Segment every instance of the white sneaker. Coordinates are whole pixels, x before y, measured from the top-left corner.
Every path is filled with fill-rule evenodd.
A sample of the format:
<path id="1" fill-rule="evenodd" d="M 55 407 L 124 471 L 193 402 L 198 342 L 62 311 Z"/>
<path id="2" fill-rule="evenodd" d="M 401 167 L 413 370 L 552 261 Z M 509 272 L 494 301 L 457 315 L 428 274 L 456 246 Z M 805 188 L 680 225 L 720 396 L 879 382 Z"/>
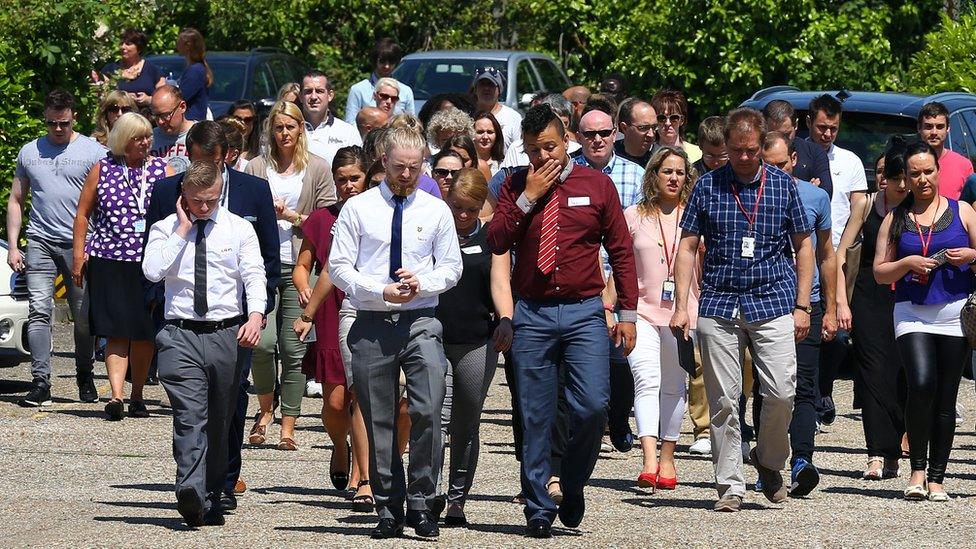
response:
<path id="1" fill-rule="evenodd" d="M 693 454 L 702 455 L 711 455 L 711 447 L 710 438 L 706 437 L 697 439 L 689 448 L 689 453 Z"/>
<path id="2" fill-rule="evenodd" d="M 322 398 L 323 394 L 323 389 L 322 384 L 317 382 L 313 380 L 309 380 L 306 385 L 305 396 L 312 398 Z"/>
<path id="3" fill-rule="evenodd" d="M 956 417 L 955 418 L 955 426 L 960 427 L 963 423 L 963 414 L 965 411 L 964 407 L 960 404 L 957 403 L 955 413 Z"/>
<path id="4" fill-rule="evenodd" d="M 742 440 L 741 445 L 741 450 L 743 458 L 743 463 L 750 463 L 751 461 L 750 455 L 751 451 L 751 448 L 748 442 Z"/>

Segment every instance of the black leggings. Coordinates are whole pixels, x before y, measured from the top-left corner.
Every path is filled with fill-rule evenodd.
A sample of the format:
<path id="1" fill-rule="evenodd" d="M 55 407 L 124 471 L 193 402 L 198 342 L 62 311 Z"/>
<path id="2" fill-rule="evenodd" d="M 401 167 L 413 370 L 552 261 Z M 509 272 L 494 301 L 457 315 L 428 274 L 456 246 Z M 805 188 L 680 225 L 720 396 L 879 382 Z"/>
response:
<path id="1" fill-rule="evenodd" d="M 924 333 L 910 333 L 898 337 L 896 341 L 904 365 L 908 390 L 905 414 L 906 429 L 909 438 L 911 470 L 916 471 L 926 470 L 926 463 L 928 459 L 927 478 L 929 482 L 942 484 L 952 444 L 955 428 L 955 407 L 961 375 L 968 349 L 965 338 Z"/>

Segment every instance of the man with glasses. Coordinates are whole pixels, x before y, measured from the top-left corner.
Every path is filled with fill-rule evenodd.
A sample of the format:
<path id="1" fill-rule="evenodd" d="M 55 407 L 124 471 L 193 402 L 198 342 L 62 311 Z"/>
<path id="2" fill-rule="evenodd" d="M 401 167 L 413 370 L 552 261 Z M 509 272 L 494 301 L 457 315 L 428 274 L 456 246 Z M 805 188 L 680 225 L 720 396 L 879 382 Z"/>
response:
<path id="1" fill-rule="evenodd" d="M 322 71 L 312 70 L 305 74 L 302 80 L 299 102 L 305 118 L 305 127 L 310 152 L 324 159 L 331 164 L 336 153 L 340 148 L 348 146 L 362 146 L 362 140 L 358 131 L 354 126 L 334 116 L 329 107 L 335 95 L 330 79 Z"/>
<path id="2" fill-rule="evenodd" d="M 826 151 L 816 143 L 795 137 L 798 123 L 796 112 L 792 104 L 784 100 L 772 100 L 762 110 L 768 131 L 784 133 L 789 137 L 797 153 L 797 160 L 794 169 L 794 174 L 798 179 L 809 182 L 823 189 L 831 196 L 833 191 L 833 183 L 830 171 L 830 166 Z"/>
<path id="3" fill-rule="evenodd" d="M 485 66 L 476 70 L 471 87 L 476 99 L 476 106 L 478 111 L 485 111 L 493 114 L 501 126 L 505 145 L 506 152 L 513 142 L 520 138 L 520 128 L 522 117 L 517 111 L 498 101 L 499 97 L 506 91 L 505 78 L 499 69 L 492 66 Z"/>
<path id="4" fill-rule="evenodd" d="M 185 117 L 187 107 L 180 91 L 176 86 L 164 85 L 155 90 L 150 103 L 151 115 L 156 125 L 153 131 L 153 143 L 150 155 L 165 159 L 168 165 L 177 173 L 182 173 L 187 169 L 190 163 L 186 141 L 187 133 L 196 122 Z"/>
<path id="5" fill-rule="evenodd" d="M 79 399 L 84 402 L 97 402 L 98 396 L 93 379 L 93 357 L 94 341 L 89 331 L 86 292 L 72 282 L 72 229 L 82 187 L 90 171 L 106 154 L 106 149 L 95 141 L 73 130 L 75 98 L 66 91 L 54 90 L 45 98 L 44 113 L 47 134 L 23 146 L 18 154 L 7 207 L 8 265 L 17 273 L 26 273 L 29 296 L 29 313 L 27 327 L 27 338 L 32 357 L 31 371 L 33 379 L 29 392 L 19 403 L 22 407 L 50 406 L 53 293 L 55 277 L 60 273 L 68 290 L 68 301 L 74 320 L 75 362 Z M 29 197 L 30 211 L 27 227 L 26 259 L 19 246 L 23 209 Z"/>
<path id="6" fill-rule="evenodd" d="M 614 151 L 616 155 L 637 164 L 641 167 L 645 167 L 654 153 L 659 147 L 656 142 L 657 120 L 657 114 L 651 104 L 639 98 L 633 98 L 620 105 L 618 127 L 624 138 L 614 143 Z"/>

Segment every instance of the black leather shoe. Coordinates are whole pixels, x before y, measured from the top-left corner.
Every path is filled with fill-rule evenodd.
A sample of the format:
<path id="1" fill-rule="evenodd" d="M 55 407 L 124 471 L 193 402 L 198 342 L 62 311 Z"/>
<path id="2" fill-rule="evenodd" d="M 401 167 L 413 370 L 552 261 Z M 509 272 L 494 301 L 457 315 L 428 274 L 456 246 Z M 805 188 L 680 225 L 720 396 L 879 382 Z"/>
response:
<path id="1" fill-rule="evenodd" d="M 198 527 L 204 525 L 203 508 L 202 503 L 192 488 L 182 488 L 177 494 L 177 508 L 180 514 L 184 519 L 187 525 L 191 527 Z"/>
<path id="2" fill-rule="evenodd" d="M 388 539 L 402 536 L 403 532 L 403 524 L 391 518 L 384 518 L 379 521 L 377 526 L 371 531 L 371 539 Z"/>
<path id="3" fill-rule="evenodd" d="M 468 527 L 468 522 L 465 516 L 457 516 L 447 515 L 444 519 L 444 527 Z"/>
<path id="4" fill-rule="evenodd" d="M 428 538 L 439 537 L 439 529 L 437 523 L 428 511 L 407 511 L 406 518 L 406 525 L 413 528 L 417 536 Z"/>
<path id="5" fill-rule="evenodd" d="M 558 512 L 558 516 L 563 525 L 570 528 L 576 528 L 581 522 L 585 512 L 585 502 L 582 492 L 574 495 L 564 493 L 562 503 L 559 507 Z"/>
<path id="6" fill-rule="evenodd" d="M 446 495 L 441 495 L 434 498 L 429 505 L 431 515 L 434 522 L 439 522 L 442 514 L 446 506 Z"/>
<path id="7" fill-rule="evenodd" d="M 552 537 L 551 530 L 551 525 L 544 519 L 539 518 L 530 520 L 526 528 L 525 535 L 531 538 L 538 538 L 543 539 Z"/>
<path id="8" fill-rule="evenodd" d="M 235 510 L 237 507 L 237 501 L 236 496 L 232 494 L 224 493 L 220 499 L 220 507 L 225 511 Z"/>
<path id="9" fill-rule="evenodd" d="M 617 433 L 611 432 L 609 438 L 614 448 L 619 452 L 625 453 L 632 450 L 634 443 L 634 438 L 633 433 L 628 430 L 628 431 L 621 433 Z"/>
<path id="10" fill-rule="evenodd" d="M 223 526 L 225 523 L 224 513 L 219 504 L 211 505 L 211 509 L 203 516 L 203 523 L 208 526 Z"/>
<path id="11" fill-rule="evenodd" d="M 79 401 L 87 403 L 92 403 L 97 402 L 99 397 L 94 381 L 93 373 L 90 372 L 85 374 L 77 374 L 76 378 L 79 391 Z"/>

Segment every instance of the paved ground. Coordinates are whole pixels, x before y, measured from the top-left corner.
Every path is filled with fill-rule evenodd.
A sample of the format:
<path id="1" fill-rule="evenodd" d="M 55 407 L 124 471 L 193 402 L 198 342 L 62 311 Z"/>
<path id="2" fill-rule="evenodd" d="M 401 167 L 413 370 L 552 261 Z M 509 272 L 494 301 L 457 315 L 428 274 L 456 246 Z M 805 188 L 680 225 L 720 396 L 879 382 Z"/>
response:
<path id="1" fill-rule="evenodd" d="M 349 504 L 330 488 L 327 471 L 331 449 L 317 417 L 320 401 L 306 399 L 298 437 L 303 450 L 291 453 L 261 448 L 245 449 L 244 477 L 250 487 L 225 527 L 188 530 L 177 517 L 172 490 L 174 467 L 170 451 L 171 422 L 169 412 L 154 405 L 162 393 L 159 387 L 149 388 L 147 398 L 154 415 L 149 419 L 107 423 L 100 405 L 77 403 L 70 352 L 61 351 L 55 359 L 55 404 L 42 410 L 17 408 L 15 401 L 26 390 L 27 366 L 0 371 L 0 546 L 310 546 L 349 546 L 366 542 L 375 518 L 351 512 Z M 909 503 L 900 500 L 904 479 L 870 483 L 858 479 L 864 463 L 859 415 L 851 410 L 851 382 L 839 382 L 835 395 L 841 414 L 829 432 L 819 435 L 817 461 L 824 476 L 820 488 L 808 498 L 774 506 L 750 492 L 743 513 L 723 516 L 709 511 L 714 499 L 710 461 L 687 455 L 687 436 L 682 440 L 678 465 L 680 484 L 675 492 L 651 495 L 633 485 L 641 463 L 639 450 L 600 459 L 587 494 L 587 514 L 579 530 L 557 528 L 555 541 L 596 546 L 905 546 L 975 546 L 976 435 L 973 431 L 976 407 L 972 383 L 964 382 L 961 399 L 967 411 L 955 445 L 946 486 L 954 498 L 949 504 Z M 522 508 L 507 502 L 518 490 L 518 470 L 512 452 L 507 390 L 500 372 L 490 393 L 482 429 L 482 459 L 466 514 L 473 525 L 467 530 L 442 529 L 441 543 L 451 546 L 533 546 L 522 535 Z M 56 350 L 70 349 L 70 338 L 65 325 L 57 326 Z M 101 395 L 108 393 L 103 364 L 96 368 Z M 746 477 L 752 481 L 756 474 L 750 467 Z"/>

